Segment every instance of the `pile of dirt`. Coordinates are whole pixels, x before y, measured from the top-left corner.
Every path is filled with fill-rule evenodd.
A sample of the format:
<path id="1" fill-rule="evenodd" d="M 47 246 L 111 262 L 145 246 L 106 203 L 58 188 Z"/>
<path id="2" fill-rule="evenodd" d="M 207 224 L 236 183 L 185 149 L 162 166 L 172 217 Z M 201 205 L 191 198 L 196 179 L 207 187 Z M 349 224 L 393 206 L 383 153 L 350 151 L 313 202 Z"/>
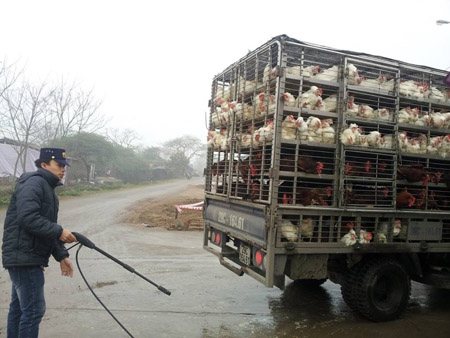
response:
<path id="1" fill-rule="evenodd" d="M 125 216 L 124 222 L 147 227 L 164 227 L 168 229 L 179 230 L 203 230 L 203 219 L 201 210 L 189 210 L 183 209 L 182 213 L 178 213 L 178 217 L 176 219 L 176 210 L 175 205 L 180 205 L 191 204 L 203 201 L 204 197 L 204 185 L 191 185 L 185 190 L 175 195 L 164 198 L 150 199 L 141 202 L 128 209 Z"/>

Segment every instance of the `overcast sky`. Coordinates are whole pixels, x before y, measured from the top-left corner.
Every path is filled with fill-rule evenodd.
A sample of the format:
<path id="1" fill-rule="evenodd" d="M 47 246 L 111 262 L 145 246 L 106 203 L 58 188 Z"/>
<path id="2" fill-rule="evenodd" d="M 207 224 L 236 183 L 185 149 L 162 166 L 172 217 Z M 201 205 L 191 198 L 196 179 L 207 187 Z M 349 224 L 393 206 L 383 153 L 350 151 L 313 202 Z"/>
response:
<path id="1" fill-rule="evenodd" d="M 101 111 L 111 119 L 110 127 L 135 129 L 141 136 L 143 145 L 159 146 L 162 142 L 188 133 L 206 141 L 205 115 L 213 76 L 246 54 L 277 35 L 284 34 L 299 40 L 336 48 L 368 53 L 441 69 L 450 69 L 450 25 L 436 26 L 437 19 L 450 20 L 450 0 L 369 1 L 300 1 L 233 1 L 147 1 L 129 0 L 125 1 L 103 0 L 2 0 L 0 8 L 0 59 L 7 59 L 8 63 L 16 62 L 25 67 L 25 73 L 28 77 L 42 80 L 64 78 L 78 82 L 87 90 L 94 88 L 95 96 L 102 101 Z"/>

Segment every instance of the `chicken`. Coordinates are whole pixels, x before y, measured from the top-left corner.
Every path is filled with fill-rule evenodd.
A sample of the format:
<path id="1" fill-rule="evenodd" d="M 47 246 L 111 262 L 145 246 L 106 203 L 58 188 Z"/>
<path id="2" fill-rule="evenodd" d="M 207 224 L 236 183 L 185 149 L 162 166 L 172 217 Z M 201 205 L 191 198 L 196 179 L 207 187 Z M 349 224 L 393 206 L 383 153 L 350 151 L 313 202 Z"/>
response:
<path id="1" fill-rule="evenodd" d="M 284 139 L 288 139 L 292 140 L 296 138 L 297 122 L 293 115 L 288 115 L 284 120 L 282 123 L 282 138 Z"/>
<path id="2" fill-rule="evenodd" d="M 273 120 L 268 120 L 270 121 L 267 121 L 266 125 L 260 128 L 256 131 L 253 134 L 253 146 L 257 148 L 258 146 L 268 142 L 271 142 L 273 140 L 274 128 L 274 124 Z"/>
<path id="3" fill-rule="evenodd" d="M 308 218 L 304 218 L 301 223 L 300 232 L 301 237 L 304 238 L 310 238 L 310 240 L 313 236 L 314 230 L 314 223 L 311 217 Z"/>
<path id="4" fill-rule="evenodd" d="M 392 149 L 393 143 L 393 135 L 386 135 L 382 136 L 379 144 L 379 148 L 386 149 Z"/>
<path id="5" fill-rule="evenodd" d="M 429 98 L 430 100 L 434 100 L 440 102 L 445 102 L 446 99 L 444 93 L 442 92 L 437 88 L 433 86 L 431 86 L 424 94 L 424 96 Z"/>
<path id="6" fill-rule="evenodd" d="M 443 141 L 444 136 L 438 136 L 434 137 L 430 137 L 428 146 L 427 147 L 427 153 L 430 155 L 436 155 L 439 153 L 441 145 L 442 139 Z"/>
<path id="7" fill-rule="evenodd" d="M 372 169 L 372 165 L 370 160 L 366 160 L 368 161 L 347 161 L 345 164 L 345 169 L 344 171 L 346 175 L 351 176 L 373 176 L 373 174 L 371 170 Z"/>
<path id="8" fill-rule="evenodd" d="M 399 208 L 410 208 L 415 205 L 416 199 L 412 194 L 407 191 L 407 187 L 404 187 L 404 188 L 401 192 L 397 194 L 396 201 L 396 207 Z"/>
<path id="9" fill-rule="evenodd" d="M 422 185 L 425 186 L 430 179 L 429 175 L 422 164 L 418 163 L 417 164 L 413 164 L 407 167 L 405 166 L 396 168 L 400 179 L 406 179 L 408 182 L 413 183 L 422 181 Z"/>
<path id="10" fill-rule="evenodd" d="M 395 80 L 393 79 L 389 80 L 385 79 L 385 81 L 380 83 L 380 88 L 381 90 L 393 92 L 394 90 L 395 84 Z"/>
<path id="11" fill-rule="evenodd" d="M 363 146 L 375 148 L 379 148 L 381 143 L 381 133 L 377 131 L 372 131 L 367 135 L 365 135 L 361 136 L 361 140 L 360 145 Z"/>
<path id="12" fill-rule="evenodd" d="M 305 206 L 313 205 L 328 206 L 328 200 L 332 195 L 332 187 L 328 187 L 324 189 L 315 189 L 301 188 L 297 189 L 296 198 L 296 203 L 301 204 Z"/>
<path id="13" fill-rule="evenodd" d="M 321 102 L 321 96 L 323 92 L 321 88 L 319 88 L 316 86 L 311 86 L 311 88 L 307 91 L 301 94 L 300 100 L 301 102 L 301 107 L 309 109 L 315 109 L 320 99 Z"/>
<path id="14" fill-rule="evenodd" d="M 429 126 L 431 123 L 431 116 L 427 113 L 425 113 L 415 121 L 414 124 L 420 126 Z"/>
<path id="15" fill-rule="evenodd" d="M 384 222 L 379 225 L 376 233 L 374 237 L 374 242 L 377 243 L 386 243 L 388 238 L 389 224 L 390 223 Z M 397 237 L 399 234 L 401 230 L 401 219 L 400 221 L 399 219 L 394 222 L 393 227 L 393 234 L 392 232 L 393 237 Z"/>
<path id="16" fill-rule="evenodd" d="M 334 144 L 335 142 L 335 129 L 330 125 L 334 124 L 332 119 L 325 119 L 321 121 L 321 125 L 320 132 L 322 135 L 322 142 L 328 144 Z"/>
<path id="17" fill-rule="evenodd" d="M 380 120 L 390 120 L 391 118 L 390 112 L 389 110 L 385 108 L 380 108 L 382 109 L 378 109 L 373 112 L 375 117 L 376 118 Z"/>
<path id="18" fill-rule="evenodd" d="M 353 96 L 349 96 L 347 100 L 347 108 L 345 112 L 347 115 L 352 116 L 357 116 L 357 115 L 359 111 L 359 105 L 355 104 L 354 102 L 354 98 Z"/>
<path id="19" fill-rule="evenodd" d="M 263 83 L 265 84 L 276 77 L 277 75 L 277 68 L 271 68 L 271 64 L 267 64 L 264 69 L 263 78 Z"/>
<path id="20" fill-rule="evenodd" d="M 346 246 L 350 246 L 354 245 L 357 241 L 357 237 L 356 232 L 352 229 L 350 229 L 348 233 L 344 235 L 341 239 L 341 243 L 342 241 Z"/>
<path id="21" fill-rule="evenodd" d="M 402 80 L 399 85 L 399 93 L 400 95 L 412 97 L 418 99 L 423 99 L 424 97 L 424 93 L 427 89 L 427 85 L 423 83 L 415 82 L 411 80 Z"/>
<path id="22" fill-rule="evenodd" d="M 305 120 L 304 122 L 303 116 L 302 118 L 301 116 L 297 118 L 296 123 L 296 127 L 297 125 L 300 140 L 309 141 L 308 126 Z"/>
<path id="23" fill-rule="evenodd" d="M 319 73 L 320 67 L 321 66 L 315 65 L 317 66 L 312 65 L 303 68 L 302 75 L 305 77 L 312 77 L 317 74 Z"/>
<path id="24" fill-rule="evenodd" d="M 385 82 L 386 78 L 384 76 L 380 75 L 378 78 L 374 79 L 367 79 L 362 77 L 359 85 L 362 87 L 366 87 L 368 88 L 380 90 L 381 83 Z"/>
<path id="25" fill-rule="evenodd" d="M 370 232 L 363 229 L 360 230 L 359 239 L 359 243 L 363 244 L 367 244 L 370 243 L 373 237 L 373 234 Z"/>
<path id="26" fill-rule="evenodd" d="M 349 128 L 346 129 L 341 133 L 340 138 L 341 142 L 345 145 L 354 145 L 358 142 L 361 135 L 361 132 L 357 124 L 353 123 L 351 123 Z"/>
<path id="27" fill-rule="evenodd" d="M 298 236 L 299 232 L 298 230 L 298 226 L 294 225 L 291 221 L 286 219 L 282 219 L 281 221 L 280 228 L 281 238 L 286 240 L 289 242 L 297 242 L 298 240 Z"/>
<path id="28" fill-rule="evenodd" d="M 290 107 L 296 107 L 298 103 L 296 99 L 293 95 L 288 92 L 285 92 L 282 96 L 284 103 L 285 106 Z"/>
<path id="29" fill-rule="evenodd" d="M 275 96 L 271 94 L 272 95 L 268 95 L 265 93 L 261 93 L 257 95 L 256 95 L 253 100 L 253 105 L 255 105 L 257 114 L 262 115 L 266 113 L 273 113 L 275 109 L 276 103 Z"/>
<path id="30" fill-rule="evenodd" d="M 317 79 L 327 81 L 337 82 L 338 78 L 338 66 L 334 65 L 335 66 L 330 67 L 315 75 L 315 79 Z"/>
<path id="31" fill-rule="evenodd" d="M 310 116 L 307 120 L 306 122 L 308 134 L 308 140 L 318 142 L 322 142 L 322 137 L 321 130 L 322 124 L 321 120 L 316 117 L 312 116 Z"/>
<path id="32" fill-rule="evenodd" d="M 359 75 L 358 72 L 357 68 L 352 64 L 351 63 L 347 65 L 347 72 L 348 84 L 353 85 L 357 85 L 361 83 L 362 79 Z"/>
<path id="33" fill-rule="evenodd" d="M 359 107 L 357 114 L 359 116 L 365 118 L 371 119 L 375 118 L 374 109 L 368 105 L 364 104 L 361 104 Z"/>
<path id="34" fill-rule="evenodd" d="M 432 112 L 430 115 L 430 123 L 432 127 L 439 128 L 443 128 L 446 122 L 446 118 L 442 113 L 438 112 Z"/>
<path id="35" fill-rule="evenodd" d="M 321 174 L 324 167 L 323 163 L 319 161 L 316 161 L 309 156 L 305 155 L 299 155 L 297 163 L 297 167 L 299 171 L 301 171 L 312 174 Z"/>
<path id="36" fill-rule="evenodd" d="M 320 109 L 327 112 L 336 112 L 337 106 L 337 95 L 332 95 L 324 99 L 323 100 L 323 107 Z"/>

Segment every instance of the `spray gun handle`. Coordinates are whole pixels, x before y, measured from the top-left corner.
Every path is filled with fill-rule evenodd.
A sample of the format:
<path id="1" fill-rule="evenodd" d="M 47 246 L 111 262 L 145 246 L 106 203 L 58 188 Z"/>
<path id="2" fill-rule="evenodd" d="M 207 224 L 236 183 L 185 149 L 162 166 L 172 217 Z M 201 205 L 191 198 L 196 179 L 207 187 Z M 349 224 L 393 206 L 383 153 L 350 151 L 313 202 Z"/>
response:
<path id="1" fill-rule="evenodd" d="M 78 241 L 78 242 L 87 247 L 91 249 L 95 248 L 95 244 L 86 237 L 80 233 L 72 232 L 72 233 L 76 238 Z"/>

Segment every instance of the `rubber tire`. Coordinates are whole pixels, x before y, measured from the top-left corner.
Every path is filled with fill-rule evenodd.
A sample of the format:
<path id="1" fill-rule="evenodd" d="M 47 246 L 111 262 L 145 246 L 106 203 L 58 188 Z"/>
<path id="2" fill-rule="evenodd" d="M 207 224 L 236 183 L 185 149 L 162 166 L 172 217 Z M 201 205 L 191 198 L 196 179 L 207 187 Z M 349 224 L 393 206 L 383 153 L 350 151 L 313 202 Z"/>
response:
<path id="1" fill-rule="evenodd" d="M 355 265 L 346 273 L 343 284 L 341 286 L 341 292 L 344 302 L 348 305 L 350 309 L 356 312 L 359 312 L 356 300 L 357 280 L 358 280 L 359 272 L 362 267 L 363 262 Z"/>
<path id="2" fill-rule="evenodd" d="M 371 259 L 362 264 L 358 272 L 355 288 L 354 301 L 360 314 L 370 320 L 376 322 L 395 320 L 403 314 L 408 304 L 411 290 L 411 285 L 410 276 L 399 262 L 394 259 Z"/>
<path id="3" fill-rule="evenodd" d="M 327 278 L 323 279 L 299 279 L 295 280 L 295 282 L 298 286 L 299 285 L 306 287 L 310 287 L 313 288 L 318 287 L 325 283 L 327 280 Z"/>

